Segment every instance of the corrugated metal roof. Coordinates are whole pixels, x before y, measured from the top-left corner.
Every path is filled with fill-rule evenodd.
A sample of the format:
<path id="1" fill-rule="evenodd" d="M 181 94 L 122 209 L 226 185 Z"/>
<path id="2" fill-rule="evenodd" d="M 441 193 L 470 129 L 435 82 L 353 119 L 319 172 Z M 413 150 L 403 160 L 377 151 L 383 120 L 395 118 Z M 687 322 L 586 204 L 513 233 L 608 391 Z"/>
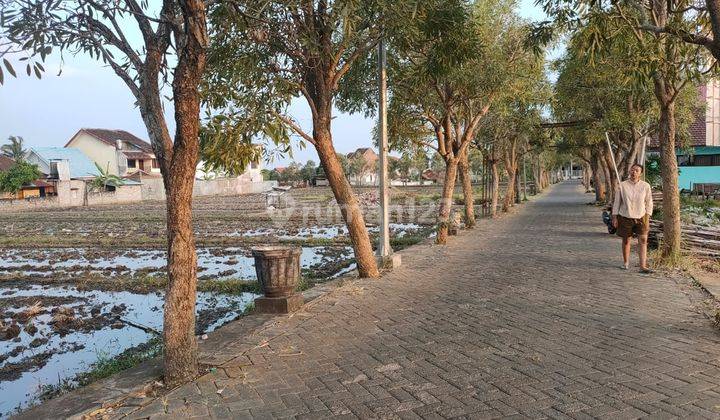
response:
<path id="1" fill-rule="evenodd" d="M 39 147 L 30 149 L 49 163 L 56 160 L 69 160 L 70 178 L 85 178 L 98 176 L 100 174 L 94 162 L 82 152 L 78 149 L 74 148 L 44 147 Z"/>
<path id="2" fill-rule="evenodd" d="M 678 149 L 676 154 L 679 155 L 688 155 L 688 154 L 697 156 L 698 155 L 711 155 L 720 154 L 720 146 L 696 146 L 692 148 L 692 152 L 688 153 L 688 150 Z"/>
<path id="3" fill-rule="evenodd" d="M 720 147 L 718 146 L 702 146 L 700 147 L 695 147 L 694 150 L 694 154 L 697 155 L 709 155 L 720 154 Z"/>

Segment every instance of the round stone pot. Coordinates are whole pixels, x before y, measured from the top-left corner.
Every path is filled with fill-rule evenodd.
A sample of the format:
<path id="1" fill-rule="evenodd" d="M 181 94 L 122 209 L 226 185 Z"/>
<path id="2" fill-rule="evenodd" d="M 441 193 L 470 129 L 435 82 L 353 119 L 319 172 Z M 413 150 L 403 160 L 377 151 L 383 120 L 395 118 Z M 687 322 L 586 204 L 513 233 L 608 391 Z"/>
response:
<path id="1" fill-rule="evenodd" d="M 297 286 L 300 273 L 300 257 L 302 249 L 297 247 L 277 246 L 263 246 L 250 249 L 254 258 L 257 277 L 265 296 L 269 298 L 286 297 L 291 296 L 294 292 Z"/>

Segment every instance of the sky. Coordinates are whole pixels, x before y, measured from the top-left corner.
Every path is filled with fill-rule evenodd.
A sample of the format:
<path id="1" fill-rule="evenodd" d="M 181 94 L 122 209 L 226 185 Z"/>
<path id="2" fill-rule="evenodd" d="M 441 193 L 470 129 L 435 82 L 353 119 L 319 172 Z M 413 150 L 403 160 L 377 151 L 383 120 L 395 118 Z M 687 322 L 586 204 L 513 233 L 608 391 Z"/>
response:
<path id="1" fill-rule="evenodd" d="M 50 146 L 63 147 L 80 128 L 101 128 L 126 130 L 143 139 L 148 140 L 147 132 L 130 91 L 109 67 L 84 55 L 66 55 L 61 59 L 56 55 L 49 57 L 45 67 L 47 71 L 40 80 L 25 75 L 24 71 L 18 71 L 18 78 L 5 77 L 5 85 L 0 86 L 0 144 L 12 135 L 23 137 L 28 148 Z M 344 154 L 361 147 L 372 147 L 372 130 L 376 121 L 357 115 L 350 115 L 336 112 L 332 127 L 336 150 Z M 306 104 L 300 99 L 291 105 L 290 113 L 306 130 L 311 131 L 310 114 Z M 537 20 L 545 18 L 543 12 L 530 0 L 522 0 L 518 8 L 519 14 L 528 19 Z M 301 151 L 294 142 L 292 159 L 303 162 L 311 159 L 318 163 L 317 155 L 310 144 Z M 268 167 L 283 166 L 292 160 L 286 156 L 267 163 Z M 168 104 L 166 111 L 170 129 L 174 130 L 172 119 L 172 107 Z"/>

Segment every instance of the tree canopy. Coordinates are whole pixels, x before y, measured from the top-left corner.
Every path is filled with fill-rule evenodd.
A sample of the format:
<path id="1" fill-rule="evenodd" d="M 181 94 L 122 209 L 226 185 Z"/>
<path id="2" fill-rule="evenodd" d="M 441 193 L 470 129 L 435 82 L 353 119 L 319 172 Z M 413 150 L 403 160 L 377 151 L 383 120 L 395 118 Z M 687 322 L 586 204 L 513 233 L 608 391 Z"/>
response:
<path id="1" fill-rule="evenodd" d="M 40 178 L 42 175 L 37 166 L 24 161 L 20 161 L 15 163 L 8 171 L 0 172 L 0 191 L 12 193 L 16 193 L 20 190 L 22 186 L 26 185 Z"/>

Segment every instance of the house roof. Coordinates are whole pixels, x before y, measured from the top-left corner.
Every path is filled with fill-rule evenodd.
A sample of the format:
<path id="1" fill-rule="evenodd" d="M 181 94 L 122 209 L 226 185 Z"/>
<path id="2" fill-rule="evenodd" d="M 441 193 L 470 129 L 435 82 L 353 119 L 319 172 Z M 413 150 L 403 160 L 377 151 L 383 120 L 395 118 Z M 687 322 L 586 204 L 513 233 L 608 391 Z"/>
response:
<path id="1" fill-rule="evenodd" d="M 127 157 L 125 158 L 139 160 L 153 159 L 153 155 L 140 151 L 123 151 L 122 153 Z"/>
<path id="2" fill-rule="evenodd" d="M 720 146 L 692 146 L 685 148 L 676 148 L 676 156 L 684 156 L 691 155 L 695 156 L 700 155 L 713 155 L 720 154 Z M 648 146 L 648 152 L 659 153 L 660 149 L 658 147 Z"/>
<path id="3" fill-rule="evenodd" d="M 35 180 L 28 184 L 22 186 L 21 189 L 36 188 L 50 187 L 54 187 L 54 185 L 45 181 L 41 180 Z"/>
<path id="4" fill-rule="evenodd" d="M 155 173 L 150 173 L 142 170 L 138 170 L 121 177 L 125 180 L 138 181 L 142 181 L 143 178 L 161 178 L 163 175 Z M 138 182 L 138 184 L 140 183 L 142 182 Z"/>
<path id="5" fill-rule="evenodd" d="M 49 165 L 51 161 L 62 160 L 66 160 L 69 162 L 70 178 L 81 178 L 94 177 L 100 174 L 95 164 L 83 153 L 79 149 L 73 148 L 45 147 L 30 148 L 30 151 L 35 153 Z"/>
<path id="6" fill-rule="evenodd" d="M 421 178 L 428 180 L 436 180 L 440 179 L 440 174 L 430 169 L 425 169 L 421 174 Z"/>
<path id="7" fill-rule="evenodd" d="M 10 169 L 15 163 L 15 161 L 11 158 L 6 156 L 0 155 L 0 171 L 6 171 Z"/>
<path id="8" fill-rule="evenodd" d="M 93 128 L 81 128 L 71 139 L 66 145 L 67 146 L 79 133 L 84 132 L 111 146 L 116 147 L 116 141 L 120 140 L 136 146 L 145 153 L 154 153 L 150 144 L 147 142 L 124 130 L 97 129 Z"/>
<path id="9" fill-rule="evenodd" d="M 351 152 L 347 154 L 347 158 L 352 158 L 356 156 L 364 156 L 368 151 L 371 152 L 371 156 L 378 156 L 372 148 L 359 148 L 353 152 Z"/>
<path id="10" fill-rule="evenodd" d="M 720 154 L 720 146 L 697 146 L 693 148 L 692 156 L 693 155 L 711 155 Z M 682 152 L 678 150 L 678 154 L 682 154 Z"/>

